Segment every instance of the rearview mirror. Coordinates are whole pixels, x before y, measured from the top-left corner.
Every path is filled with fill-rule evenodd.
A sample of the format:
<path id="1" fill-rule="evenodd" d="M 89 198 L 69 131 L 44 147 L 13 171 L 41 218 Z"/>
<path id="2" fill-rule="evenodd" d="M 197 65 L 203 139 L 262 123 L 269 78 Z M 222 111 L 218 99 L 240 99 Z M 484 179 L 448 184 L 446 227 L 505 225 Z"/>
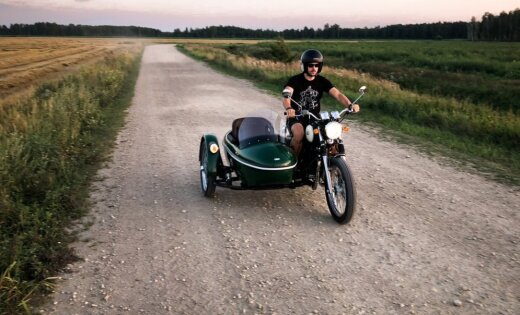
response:
<path id="1" fill-rule="evenodd" d="M 367 89 L 367 87 L 365 86 L 361 86 L 359 90 L 360 95 L 361 94 L 365 94 Z"/>
<path id="2" fill-rule="evenodd" d="M 284 89 L 282 92 L 283 97 L 288 99 L 289 98 L 292 96 L 292 91 L 288 89 Z"/>

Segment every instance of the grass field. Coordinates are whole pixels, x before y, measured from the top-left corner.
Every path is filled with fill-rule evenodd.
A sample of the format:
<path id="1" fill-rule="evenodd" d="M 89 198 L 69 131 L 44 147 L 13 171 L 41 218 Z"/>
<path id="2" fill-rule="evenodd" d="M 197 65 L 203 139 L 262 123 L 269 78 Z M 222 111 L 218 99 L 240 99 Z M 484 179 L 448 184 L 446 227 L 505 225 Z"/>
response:
<path id="1" fill-rule="evenodd" d="M 110 152 L 115 135 L 124 122 L 125 110 L 131 102 L 143 44 L 140 40 L 27 38 L 0 38 L 3 57 L 0 55 L 2 88 L 3 97 L 0 109 L 0 314 L 14 314 L 28 311 L 32 294 L 48 288 L 50 278 L 74 257 L 68 246 L 73 237 L 66 229 L 72 221 L 81 217 L 87 208 L 88 185 L 97 168 Z"/>
<path id="2" fill-rule="evenodd" d="M 106 57 L 126 51 L 135 51 L 141 48 L 144 41 L 135 39 L 57 38 L 19 37 L 0 37 L 0 104 L 16 99 L 16 94 L 27 92 L 29 87 L 34 86 L 46 81 L 58 79 L 64 75 L 72 73 L 80 67 L 100 60 Z"/>
<path id="3" fill-rule="evenodd" d="M 516 52 L 520 51 L 520 43 L 476 43 L 461 41 L 454 41 L 326 42 L 279 42 L 263 42 L 253 45 L 229 44 L 198 45 L 192 44 L 183 46 L 186 52 L 228 73 L 249 79 L 278 95 L 289 76 L 299 73 L 298 58 L 302 51 L 310 47 L 319 49 L 325 54 L 326 66 L 323 72 L 340 90 L 352 96 L 360 85 L 367 85 L 370 91 L 362 100 L 362 113 L 356 118 L 369 122 L 374 122 L 398 133 L 408 142 L 415 143 L 427 152 L 451 156 L 465 164 L 469 164 L 483 171 L 492 173 L 494 178 L 511 183 L 520 183 L 520 66 Z M 329 98 L 324 98 L 324 106 L 338 106 Z"/>
<path id="4" fill-rule="evenodd" d="M 520 112 L 520 59 L 517 55 L 520 51 L 520 43 L 452 41 L 386 41 L 326 42 L 288 42 L 289 54 L 294 61 L 302 51 L 311 47 L 321 50 L 326 56 L 326 64 L 331 67 L 351 69 L 399 84 L 401 89 L 442 97 L 450 97 L 488 106 L 498 110 Z M 256 45 L 222 45 L 227 51 L 238 56 L 246 55 L 261 59 L 280 61 L 279 55 L 273 54 L 272 43 L 263 42 Z"/>
<path id="5" fill-rule="evenodd" d="M 144 45 L 151 44 L 202 43 L 207 44 L 223 43 L 230 44 L 255 43 L 259 41 L 247 40 L 172 39 L 101 38 L 73 38 L 39 37 L 0 37 L 0 104 L 16 100 L 19 94 L 30 92 L 29 88 L 50 80 L 56 80 L 64 75 L 72 73 L 80 67 L 97 61 L 112 55 L 127 51 L 133 52 L 141 49 Z"/>

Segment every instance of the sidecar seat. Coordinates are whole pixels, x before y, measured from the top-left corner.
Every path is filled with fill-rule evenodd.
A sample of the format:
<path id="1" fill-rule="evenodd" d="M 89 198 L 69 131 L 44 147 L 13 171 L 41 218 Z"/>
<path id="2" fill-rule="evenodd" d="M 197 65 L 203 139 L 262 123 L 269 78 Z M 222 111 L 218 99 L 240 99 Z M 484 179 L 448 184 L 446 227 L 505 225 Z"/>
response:
<path id="1" fill-rule="evenodd" d="M 235 119 L 232 123 L 232 127 L 230 135 L 230 138 L 231 142 L 237 145 L 239 144 L 238 141 L 238 134 L 240 126 L 242 123 L 244 119 L 245 118 L 237 118 L 239 119 Z"/>

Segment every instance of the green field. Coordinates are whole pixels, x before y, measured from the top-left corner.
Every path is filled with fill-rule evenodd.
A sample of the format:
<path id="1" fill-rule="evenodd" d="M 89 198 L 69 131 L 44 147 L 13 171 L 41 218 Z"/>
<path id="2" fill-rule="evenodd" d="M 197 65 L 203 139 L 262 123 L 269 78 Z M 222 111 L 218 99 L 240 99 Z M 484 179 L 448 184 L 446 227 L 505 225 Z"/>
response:
<path id="1" fill-rule="evenodd" d="M 193 56 L 235 75 L 250 79 L 277 95 L 289 76 L 298 72 L 297 60 L 302 51 L 309 48 L 320 49 L 325 56 L 325 68 L 323 74 L 348 95 L 353 96 L 360 85 L 368 85 L 370 92 L 362 101 L 362 113 L 356 118 L 368 122 L 374 122 L 396 132 L 428 152 L 435 152 L 454 157 L 459 161 L 468 162 L 482 170 L 493 173 L 495 178 L 518 184 L 520 177 L 520 83 L 520 43 L 499 43 L 456 41 L 370 41 L 348 42 L 279 42 L 261 42 L 253 45 L 241 44 L 188 45 L 183 48 Z M 329 106 L 336 106 L 329 97 L 324 103 Z"/>
<path id="2" fill-rule="evenodd" d="M 394 42 L 305 42 L 288 44 L 292 56 L 297 58 L 300 52 L 311 47 L 319 49 L 326 55 L 326 64 L 332 67 L 353 69 L 398 83 L 401 88 L 443 97 L 448 96 L 478 104 L 484 104 L 500 110 L 512 110 L 517 113 L 520 111 L 520 43 L 501 43 L 454 41 L 396 41 Z M 257 45 L 235 45 L 226 47 L 228 51 L 237 54 L 245 54 L 264 59 L 274 59 L 278 57 L 270 53 L 272 44 L 264 43 Z"/>
<path id="3" fill-rule="evenodd" d="M 32 95 L 0 106 L 0 231 L 0 314 L 30 313 L 29 302 L 34 292 L 40 292 L 50 285 L 49 278 L 75 257 L 68 245 L 74 236 L 64 231 L 72 221 L 81 217 L 88 207 L 87 200 L 88 186 L 96 171 L 110 150 L 117 131 L 123 125 L 125 109 L 129 106 L 138 72 L 140 56 L 137 52 L 132 54 L 117 54 L 85 67 L 62 79 L 39 86 Z"/>

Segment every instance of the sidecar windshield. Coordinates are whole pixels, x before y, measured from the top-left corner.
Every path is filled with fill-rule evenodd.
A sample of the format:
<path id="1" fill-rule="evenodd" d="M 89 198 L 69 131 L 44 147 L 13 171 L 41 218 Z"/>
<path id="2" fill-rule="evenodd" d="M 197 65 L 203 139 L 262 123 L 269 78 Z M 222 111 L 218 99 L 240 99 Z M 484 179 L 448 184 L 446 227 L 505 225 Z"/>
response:
<path id="1" fill-rule="evenodd" d="M 275 128 L 276 124 L 277 114 L 271 111 L 265 111 L 261 112 L 256 112 L 243 118 L 238 130 L 239 147 L 242 149 L 254 145 L 267 142 L 278 142 L 278 132 Z"/>

